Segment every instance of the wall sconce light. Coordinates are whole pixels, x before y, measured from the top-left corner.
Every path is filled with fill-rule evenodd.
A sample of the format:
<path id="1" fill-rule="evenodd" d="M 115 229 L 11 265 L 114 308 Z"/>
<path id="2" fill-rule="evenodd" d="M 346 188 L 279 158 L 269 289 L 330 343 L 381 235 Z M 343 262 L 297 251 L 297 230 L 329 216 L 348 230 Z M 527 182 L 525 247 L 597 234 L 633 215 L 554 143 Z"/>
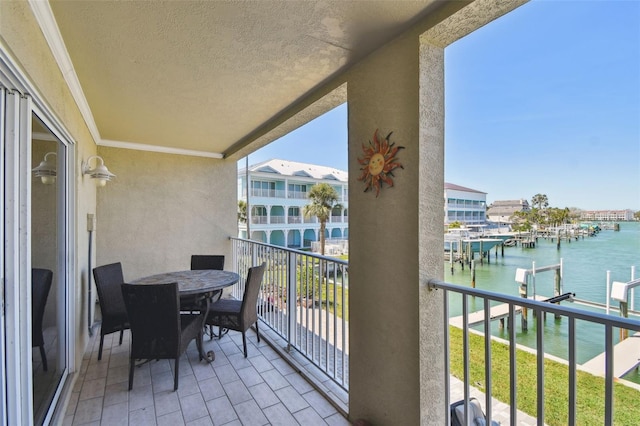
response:
<path id="1" fill-rule="evenodd" d="M 116 175 L 110 172 L 104 164 L 104 160 L 100 156 L 94 155 L 95 156 L 90 156 L 87 160 L 82 162 L 82 174 L 84 175 L 88 174 L 92 179 L 97 179 L 96 182 L 97 186 L 105 186 L 107 181 L 109 181 L 116 177 Z M 99 162 L 94 169 L 91 169 L 89 164 L 92 159 L 96 159 Z"/>
<path id="2" fill-rule="evenodd" d="M 41 178 L 42 183 L 46 185 L 50 185 L 56 183 L 57 169 L 57 154 L 54 152 L 49 152 L 45 154 L 43 161 L 40 162 L 39 166 L 32 169 L 33 176 L 36 178 Z"/>

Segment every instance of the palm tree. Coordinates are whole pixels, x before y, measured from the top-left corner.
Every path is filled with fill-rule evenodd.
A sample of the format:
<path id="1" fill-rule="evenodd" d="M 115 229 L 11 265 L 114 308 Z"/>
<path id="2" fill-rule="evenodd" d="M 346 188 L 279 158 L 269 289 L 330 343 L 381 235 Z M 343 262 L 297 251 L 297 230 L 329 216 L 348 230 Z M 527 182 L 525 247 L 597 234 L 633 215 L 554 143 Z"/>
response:
<path id="1" fill-rule="evenodd" d="M 247 203 L 243 200 L 239 200 L 238 203 L 238 221 L 241 223 L 246 223 L 247 221 Z"/>
<path id="2" fill-rule="evenodd" d="M 309 192 L 308 197 L 311 202 L 310 204 L 304 206 L 303 211 L 304 216 L 307 217 L 316 216 L 320 223 L 320 234 L 321 254 L 324 255 L 325 251 L 325 235 L 326 223 L 330 216 L 333 208 L 341 208 L 341 205 L 337 203 L 338 197 L 339 197 L 337 192 L 333 187 L 326 183 L 320 183 L 314 185 Z"/>

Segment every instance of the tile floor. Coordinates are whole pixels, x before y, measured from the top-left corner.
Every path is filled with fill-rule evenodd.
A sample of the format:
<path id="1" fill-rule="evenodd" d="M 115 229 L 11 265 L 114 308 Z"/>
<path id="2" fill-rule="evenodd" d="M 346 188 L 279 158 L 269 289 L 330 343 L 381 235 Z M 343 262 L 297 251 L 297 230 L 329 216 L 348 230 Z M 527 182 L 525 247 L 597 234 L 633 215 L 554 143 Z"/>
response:
<path id="1" fill-rule="evenodd" d="M 205 349 L 214 351 L 217 357 L 212 363 L 200 362 L 193 342 L 180 362 L 179 390 L 173 392 L 173 361 L 165 360 L 153 361 L 136 368 L 133 389 L 128 391 L 128 360 L 130 335 L 127 331 L 122 345 L 118 345 L 118 333 L 106 336 L 102 359 L 98 362 L 99 329 L 97 329 L 85 355 L 64 419 L 64 425 L 172 425 L 350 425 L 342 413 L 347 411 L 348 394 L 310 366 L 302 357 L 288 357 L 294 362 L 295 369 L 262 339 L 259 344 L 254 331 L 248 331 L 248 358 L 244 358 L 242 351 L 242 339 L 239 333 L 231 332 L 221 340 L 205 338 Z M 509 406 L 494 400 L 493 419 L 509 426 Z M 451 377 L 451 403 L 463 398 L 462 382 Z M 520 412 L 518 416 L 518 425 L 536 425 L 536 419 Z M 316 388 L 323 389 L 341 409 L 336 409 Z M 484 394 L 472 388 L 472 395 L 478 398 L 484 407 Z M 285 344 L 266 330 L 278 348 Z M 312 386 L 298 371 L 305 371 L 316 387 Z"/>
<path id="2" fill-rule="evenodd" d="M 105 337 L 102 360 L 98 361 L 99 330 L 96 330 L 83 361 L 64 419 L 64 425 L 194 425 L 350 425 L 346 418 L 306 380 L 263 340 L 259 344 L 253 331 L 247 332 L 249 358 L 243 357 L 241 334 L 232 332 L 220 340 L 205 338 L 205 349 L 215 351 L 216 357 L 212 363 L 200 362 L 193 342 L 179 363 L 179 390 L 173 392 L 173 361 L 165 360 L 153 361 L 142 365 L 135 370 L 133 389 L 128 391 L 128 360 L 130 335 L 127 330 L 122 346 L 118 345 L 118 332 Z"/>

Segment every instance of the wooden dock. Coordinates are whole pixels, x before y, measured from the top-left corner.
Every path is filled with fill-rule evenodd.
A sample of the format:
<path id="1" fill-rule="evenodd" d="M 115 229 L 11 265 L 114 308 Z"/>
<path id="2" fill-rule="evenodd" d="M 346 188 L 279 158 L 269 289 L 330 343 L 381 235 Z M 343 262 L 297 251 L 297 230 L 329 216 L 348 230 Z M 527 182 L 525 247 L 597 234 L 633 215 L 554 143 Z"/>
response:
<path id="1" fill-rule="evenodd" d="M 509 316 L 509 305 L 505 303 L 503 304 L 497 305 L 491 308 L 489 314 L 490 320 L 502 319 Z M 468 318 L 468 323 L 470 327 L 484 322 L 485 318 L 484 310 L 469 313 Z M 450 319 L 450 324 L 459 328 L 462 328 L 463 324 L 463 315 L 451 318 Z M 544 296 L 536 295 L 536 300 L 541 301 L 548 299 L 548 297 Z M 516 315 L 520 313 L 523 307 L 516 306 L 514 312 Z"/>
<path id="2" fill-rule="evenodd" d="M 614 368 L 614 377 L 619 378 L 640 365 L 640 332 L 635 334 L 623 340 L 614 346 L 614 358 L 613 362 Z M 581 369 L 589 372 L 595 375 L 605 376 L 605 352 L 582 364 Z"/>

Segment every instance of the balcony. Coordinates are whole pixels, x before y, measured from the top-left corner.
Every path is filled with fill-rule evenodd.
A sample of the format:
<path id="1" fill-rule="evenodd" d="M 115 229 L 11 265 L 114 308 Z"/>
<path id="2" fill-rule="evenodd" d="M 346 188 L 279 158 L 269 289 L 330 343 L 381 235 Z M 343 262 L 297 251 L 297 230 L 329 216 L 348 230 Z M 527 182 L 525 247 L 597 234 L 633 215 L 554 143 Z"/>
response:
<path id="1" fill-rule="evenodd" d="M 350 425 L 345 416 L 315 389 L 322 384 L 311 384 L 296 370 L 305 366 L 292 365 L 261 338 L 260 344 L 252 330 L 247 332 L 249 358 L 245 359 L 242 353 L 242 339 L 240 333 L 231 332 L 220 340 L 205 338 L 205 349 L 215 351 L 216 359 L 210 364 L 198 360 L 198 353 L 193 342 L 180 362 L 179 390 L 173 391 L 173 361 L 163 360 L 149 362 L 138 367 L 135 372 L 133 389 L 128 392 L 128 359 L 131 335 L 127 329 L 122 346 L 118 344 L 118 333 L 106 336 L 102 360 L 98 361 L 99 332 L 95 334 L 88 347 L 66 411 L 64 425 L 89 424 L 127 425 L 200 424 L 244 424 L 251 425 L 274 424 L 315 424 Z"/>
<path id="2" fill-rule="evenodd" d="M 254 215 L 256 216 L 251 216 L 251 223 L 256 224 L 267 224 L 268 222 L 268 217 L 266 216 L 260 216 Z"/>
<path id="3" fill-rule="evenodd" d="M 288 194 L 288 198 L 295 199 L 308 199 L 308 192 L 298 191 L 289 191 Z"/>
<path id="4" fill-rule="evenodd" d="M 285 190 L 265 189 L 252 188 L 251 191 L 251 195 L 255 197 L 276 198 L 285 198 Z"/>
<path id="5" fill-rule="evenodd" d="M 288 223 L 291 224 L 299 224 L 303 222 L 303 218 L 300 216 L 289 216 L 287 219 Z"/>
<path id="6" fill-rule="evenodd" d="M 275 215 L 270 217 L 270 223 L 273 224 L 284 224 L 285 222 L 285 216 L 275 216 Z"/>
<path id="7" fill-rule="evenodd" d="M 347 424 L 349 393 L 349 277 L 348 262 L 257 242 L 233 238 L 231 267 L 243 277 L 250 266 L 265 262 L 267 267 L 258 304 L 262 339 L 259 344 L 254 333 L 249 333 L 249 358 L 243 359 L 241 335 L 233 332 L 221 340 L 205 340 L 205 348 L 216 353 L 216 360 L 210 364 L 199 362 L 195 346 L 191 346 L 181 364 L 182 375 L 178 392 L 172 392 L 171 364 L 165 361 L 148 363 L 138 369 L 133 391 L 127 393 L 128 331 L 123 346 L 117 345 L 117 333 L 106 337 L 106 358 L 97 362 L 97 342 L 91 342 L 67 412 L 67 424 L 90 422 L 172 422 L 211 421 L 215 423 L 238 420 L 245 424 L 279 423 L 287 419 L 300 423 Z M 533 425 L 546 423 L 559 424 L 545 412 L 549 398 L 563 398 L 567 412 L 557 414 L 561 424 L 586 424 L 581 412 L 585 399 L 602 401 L 598 424 L 626 424 L 615 416 L 615 409 L 623 411 L 622 399 L 639 391 L 616 382 L 615 369 L 619 352 L 614 347 L 614 328 L 640 332 L 640 321 L 605 315 L 564 306 L 465 287 L 434 280 L 428 286 L 444 293 L 445 359 L 442 374 L 447 405 L 454 401 L 475 397 L 481 401 L 487 418 L 507 424 Z M 602 340 L 606 355 L 600 378 L 593 376 L 576 362 L 576 339 L 582 326 L 578 323 L 592 323 L 604 328 Z M 544 321 L 566 323 L 568 361 L 549 360 L 544 354 Z M 516 333 L 522 333 L 522 308 L 529 310 L 529 333 L 535 334 L 538 350 L 523 351 L 516 344 Z M 497 318 L 506 323 L 507 340 L 485 339 L 497 325 Z M 558 379 L 558 364 L 568 379 L 560 384 L 564 396 L 556 396 L 547 384 Z M 579 385 L 587 376 L 601 383 L 601 391 L 580 392 Z M 449 318 L 450 302 L 463 309 L 460 317 Z M 534 383 L 519 383 L 524 369 L 534 374 Z M 233 288 L 232 297 L 242 297 L 243 280 Z M 496 303 L 506 307 L 503 316 L 494 316 Z M 496 388 L 501 375 L 510 383 L 506 388 Z M 498 362 L 496 352 L 506 353 L 506 362 Z M 471 305 L 481 310 L 472 314 Z M 479 340 L 483 349 L 477 352 Z"/>

